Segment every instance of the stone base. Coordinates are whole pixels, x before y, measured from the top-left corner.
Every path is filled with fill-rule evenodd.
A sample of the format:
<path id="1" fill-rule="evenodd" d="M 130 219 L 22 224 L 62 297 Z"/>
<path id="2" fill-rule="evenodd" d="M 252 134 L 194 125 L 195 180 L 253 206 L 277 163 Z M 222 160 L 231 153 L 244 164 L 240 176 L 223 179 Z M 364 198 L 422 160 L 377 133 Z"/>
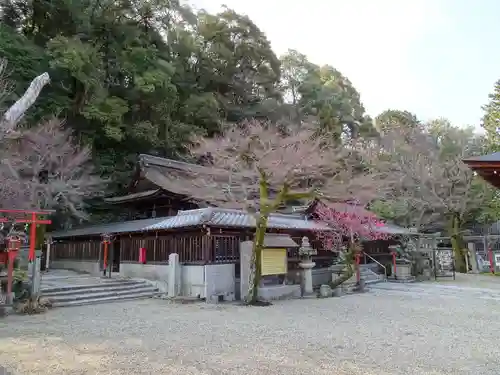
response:
<path id="1" fill-rule="evenodd" d="M 342 296 L 343 292 L 341 287 L 340 286 L 333 289 L 333 294 L 332 292 L 333 297 L 338 297 Z"/>
<path id="2" fill-rule="evenodd" d="M 208 297 L 206 297 L 206 302 L 209 303 L 216 304 L 224 302 L 232 302 L 236 300 L 235 298 L 235 294 L 234 293 L 230 293 L 226 295 L 224 294 L 215 294 Z"/>
<path id="3" fill-rule="evenodd" d="M 416 282 L 415 276 L 414 278 L 413 276 L 408 278 L 402 279 L 388 278 L 387 280 L 388 282 L 397 283 L 412 283 Z"/>
<path id="4" fill-rule="evenodd" d="M 315 293 L 311 293 L 313 294 L 302 295 L 301 298 L 304 299 L 317 299 L 318 297 L 319 296 Z"/>
<path id="5" fill-rule="evenodd" d="M 265 301 L 278 300 L 282 299 L 295 298 L 300 298 L 302 293 L 301 294 L 301 289 L 300 285 L 278 285 L 274 286 L 259 287 L 258 294 L 259 298 Z"/>

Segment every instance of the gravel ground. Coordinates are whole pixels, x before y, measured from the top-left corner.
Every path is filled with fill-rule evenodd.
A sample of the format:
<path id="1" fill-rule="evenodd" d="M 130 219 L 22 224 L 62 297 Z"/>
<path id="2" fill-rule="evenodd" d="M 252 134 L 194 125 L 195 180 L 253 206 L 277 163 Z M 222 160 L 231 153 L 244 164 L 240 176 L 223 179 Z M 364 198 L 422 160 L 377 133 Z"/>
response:
<path id="1" fill-rule="evenodd" d="M 402 285 L 385 283 L 376 285 L 369 293 L 328 299 L 281 301 L 269 307 L 247 307 L 231 305 L 174 305 L 162 300 L 149 300 L 57 309 L 38 316 L 11 316 L 0 321 L 0 364 L 11 369 L 14 374 L 204 374 L 313 375 L 452 374 L 497 375 L 500 364 L 500 346 L 498 342 L 500 303 L 500 288 L 476 289 L 461 285 L 425 284 Z"/>

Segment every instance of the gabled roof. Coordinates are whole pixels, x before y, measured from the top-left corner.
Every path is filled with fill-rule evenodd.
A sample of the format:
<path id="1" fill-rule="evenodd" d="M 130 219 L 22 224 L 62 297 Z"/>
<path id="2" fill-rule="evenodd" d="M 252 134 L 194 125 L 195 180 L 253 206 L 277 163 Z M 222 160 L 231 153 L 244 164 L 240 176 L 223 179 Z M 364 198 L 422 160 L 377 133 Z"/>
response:
<path id="1" fill-rule="evenodd" d="M 185 190 L 182 187 L 181 181 L 189 185 L 189 179 L 195 175 L 204 174 L 210 175 L 213 171 L 213 168 L 205 166 L 173 160 L 145 154 L 139 154 L 138 160 L 134 179 L 130 188 L 132 188 L 140 179 L 146 179 L 155 187 L 142 192 L 132 193 L 122 196 L 117 196 L 103 199 L 108 203 L 122 203 L 146 198 L 150 198 L 161 194 L 166 191 L 179 198 L 196 199 L 203 203 L 205 197 L 188 197 Z"/>

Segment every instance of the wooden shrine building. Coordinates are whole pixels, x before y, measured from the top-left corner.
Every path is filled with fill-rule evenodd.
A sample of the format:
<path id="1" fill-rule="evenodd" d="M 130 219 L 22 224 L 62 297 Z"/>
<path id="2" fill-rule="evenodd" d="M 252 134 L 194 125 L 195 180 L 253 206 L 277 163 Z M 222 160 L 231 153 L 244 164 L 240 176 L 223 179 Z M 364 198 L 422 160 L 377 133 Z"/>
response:
<path id="1" fill-rule="evenodd" d="M 148 155 L 140 155 L 128 194 L 105 199 L 110 208 L 120 212 L 125 220 L 105 224 L 85 226 L 49 233 L 51 267 L 72 269 L 98 274 L 103 273 L 103 238 L 110 242 L 107 261 L 112 271 L 126 277 L 137 277 L 159 280 L 171 254 L 178 254 L 180 263 L 196 274 L 195 268 L 207 265 L 239 264 L 239 242 L 252 239 L 255 226 L 255 218 L 245 211 L 213 207 L 201 197 L 189 197 L 184 195 L 178 180 L 182 179 L 189 185 L 189 173 L 210 173 L 209 167 L 170 160 Z M 327 226 L 312 219 L 310 213 L 313 203 L 304 206 L 291 208 L 286 212 L 271 214 L 267 231 L 271 233 L 288 234 L 298 245 L 306 235 L 318 254 L 314 256 L 316 275 L 323 284 L 329 280 L 321 279 L 322 270 L 327 270 L 337 254 L 323 248 L 322 243 L 316 239 L 316 232 L 330 230 Z M 299 260 L 298 249 L 289 249 L 288 254 L 288 271 L 292 279 L 297 272 Z M 394 226 L 386 225 L 377 229 L 394 235 L 407 234 L 405 229 Z M 235 277 L 238 277 L 239 267 L 233 265 Z M 388 253 L 387 244 L 382 244 L 382 252 Z M 197 285 L 193 275 L 192 283 Z M 140 256 L 141 250 L 146 257 Z M 326 272 L 326 278 L 332 276 Z"/>

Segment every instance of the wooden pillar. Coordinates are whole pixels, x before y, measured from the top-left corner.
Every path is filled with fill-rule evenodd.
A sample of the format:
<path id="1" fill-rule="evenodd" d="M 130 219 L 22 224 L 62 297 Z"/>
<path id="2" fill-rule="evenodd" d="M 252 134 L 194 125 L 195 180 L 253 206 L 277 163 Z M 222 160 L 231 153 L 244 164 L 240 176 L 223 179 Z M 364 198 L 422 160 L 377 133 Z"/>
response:
<path id="1" fill-rule="evenodd" d="M 201 243 L 202 247 L 202 255 L 203 259 L 202 259 L 204 263 L 210 263 L 214 261 L 213 256 L 213 239 L 211 236 L 211 232 L 209 226 L 204 232 Z"/>

